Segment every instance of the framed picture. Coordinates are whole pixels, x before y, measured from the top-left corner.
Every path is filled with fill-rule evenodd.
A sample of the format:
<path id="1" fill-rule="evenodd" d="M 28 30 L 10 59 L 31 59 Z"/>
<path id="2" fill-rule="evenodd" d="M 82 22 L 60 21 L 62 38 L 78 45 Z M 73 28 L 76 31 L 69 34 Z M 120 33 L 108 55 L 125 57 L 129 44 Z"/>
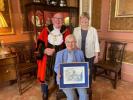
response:
<path id="1" fill-rule="evenodd" d="M 89 65 L 88 62 L 80 62 L 78 63 L 68 63 L 60 64 L 60 73 L 61 77 L 60 79 L 60 83 L 59 87 L 62 88 L 85 88 L 89 87 L 89 67 L 88 69 Z"/>
<path id="2" fill-rule="evenodd" d="M 11 18 L 11 1 L 9 0 L 0 0 L 0 35 L 7 35 L 14 34 L 14 32 Z"/>
<path id="3" fill-rule="evenodd" d="M 130 17 L 128 17 L 127 16 L 127 12 L 125 13 L 122 14 L 123 11 L 124 11 L 124 13 L 126 10 L 125 11 L 123 10 L 120 10 L 121 9 L 122 5 L 122 2 L 124 4 L 122 1 L 124 0 L 118 0 L 120 1 L 116 0 L 110 0 L 110 11 L 109 18 L 108 31 L 124 32 L 133 32 L 133 23 L 130 22 L 133 22 L 133 17 L 131 17 L 131 12 L 130 14 Z M 117 8 L 116 10 L 116 2 L 118 6 L 119 4 L 119 10 Z M 116 12 L 120 12 L 119 13 L 116 17 L 116 14 L 115 16 Z M 127 5 L 129 4 L 125 2 L 125 5 Z M 128 16 L 129 16 L 129 12 L 128 12 Z M 125 9 L 127 8 L 122 8 Z M 126 0 L 128 1 L 130 0 Z M 117 9 L 118 11 L 116 11 Z"/>
<path id="4" fill-rule="evenodd" d="M 133 4 L 133 0 L 116 0 L 115 11 L 115 17 L 133 17 L 133 6 L 132 6 Z"/>
<path id="5" fill-rule="evenodd" d="M 31 24 L 33 28 L 35 26 L 38 27 L 43 27 L 44 25 L 44 21 L 43 17 L 44 17 L 43 11 L 40 10 L 36 10 L 36 12 L 30 11 L 32 12 L 29 12 L 28 16 L 28 20 Z"/>

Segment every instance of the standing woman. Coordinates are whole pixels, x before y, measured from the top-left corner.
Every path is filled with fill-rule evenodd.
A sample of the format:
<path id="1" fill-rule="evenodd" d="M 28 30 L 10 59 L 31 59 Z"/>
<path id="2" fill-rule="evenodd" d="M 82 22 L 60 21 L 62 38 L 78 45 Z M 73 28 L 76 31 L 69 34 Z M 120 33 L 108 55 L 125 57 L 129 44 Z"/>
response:
<path id="1" fill-rule="evenodd" d="M 92 83 L 92 78 L 93 64 L 98 62 L 98 52 L 100 52 L 100 50 L 98 38 L 97 31 L 94 27 L 90 26 L 89 25 L 89 21 L 90 19 L 88 13 L 84 12 L 83 11 L 82 15 L 81 15 L 79 20 L 80 26 L 75 28 L 74 29 L 73 33 L 77 41 L 77 47 L 81 49 L 83 52 L 85 57 L 85 61 L 89 62 L 90 74 L 89 79 L 90 77 L 89 81 L 90 79 L 90 87 Z"/>

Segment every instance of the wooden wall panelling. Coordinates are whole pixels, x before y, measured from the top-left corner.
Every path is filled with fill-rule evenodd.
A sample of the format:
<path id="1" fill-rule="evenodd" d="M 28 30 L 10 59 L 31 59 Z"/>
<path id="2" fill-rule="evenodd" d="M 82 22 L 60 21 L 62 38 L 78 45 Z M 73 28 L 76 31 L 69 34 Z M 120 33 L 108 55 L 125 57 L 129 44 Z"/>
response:
<path id="1" fill-rule="evenodd" d="M 102 7 L 101 3 L 102 5 L 102 0 L 93 0 L 92 9 L 92 27 L 93 25 L 96 29 L 100 29 L 101 25 L 101 5 Z"/>
<path id="2" fill-rule="evenodd" d="M 67 6 L 72 7 L 79 7 L 79 0 L 67 0 Z"/>
<path id="3" fill-rule="evenodd" d="M 0 26 L 0 35 L 9 35 L 14 34 L 14 31 L 12 19 L 12 8 L 11 1 L 9 0 L 1 0 L 0 4 L 1 2 L 0 7 L 1 5 L 0 10 L 0 15 L 5 19 L 7 26 L 6 27 L 2 27 L 2 29 Z M 0 19 L 0 21 L 2 20 L 3 21 L 3 19 Z M 0 22 L 1 24 L 2 22 Z"/>

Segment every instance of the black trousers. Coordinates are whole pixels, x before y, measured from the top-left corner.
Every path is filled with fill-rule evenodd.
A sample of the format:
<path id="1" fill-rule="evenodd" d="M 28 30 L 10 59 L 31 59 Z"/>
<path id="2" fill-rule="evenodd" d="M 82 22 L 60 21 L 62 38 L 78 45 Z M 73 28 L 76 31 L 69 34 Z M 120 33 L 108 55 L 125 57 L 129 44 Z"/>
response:
<path id="1" fill-rule="evenodd" d="M 44 83 L 41 83 L 41 87 L 42 95 L 43 100 L 48 100 L 48 84 Z"/>
<path id="2" fill-rule="evenodd" d="M 91 87 L 92 83 L 92 79 L 93 69 L 94 61 L 94 57 L 90 57 L 92 58 L 85 58 L 85 61 L 89 63 L 90 74 L 89 75 L 89 84 Z"/>

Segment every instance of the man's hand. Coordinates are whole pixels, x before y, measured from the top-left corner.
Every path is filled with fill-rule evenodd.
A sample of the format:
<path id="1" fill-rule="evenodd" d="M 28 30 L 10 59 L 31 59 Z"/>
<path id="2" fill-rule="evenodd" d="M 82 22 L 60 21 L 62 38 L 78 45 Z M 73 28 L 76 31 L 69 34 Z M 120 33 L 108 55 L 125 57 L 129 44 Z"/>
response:
<path id="1" fill-rule="evenodd" d="M 58 80 L 60 80 L 61 76 L 61 74 L 59 72 L 57 75 Z"/>
<path id="2" fill-rule="evenodd" d="M 49 55 L 47 56 L 52 56 L 54 54 L 55 50 L 54 48 L 47 48 L 44 50 L 44 54 Z"/>

